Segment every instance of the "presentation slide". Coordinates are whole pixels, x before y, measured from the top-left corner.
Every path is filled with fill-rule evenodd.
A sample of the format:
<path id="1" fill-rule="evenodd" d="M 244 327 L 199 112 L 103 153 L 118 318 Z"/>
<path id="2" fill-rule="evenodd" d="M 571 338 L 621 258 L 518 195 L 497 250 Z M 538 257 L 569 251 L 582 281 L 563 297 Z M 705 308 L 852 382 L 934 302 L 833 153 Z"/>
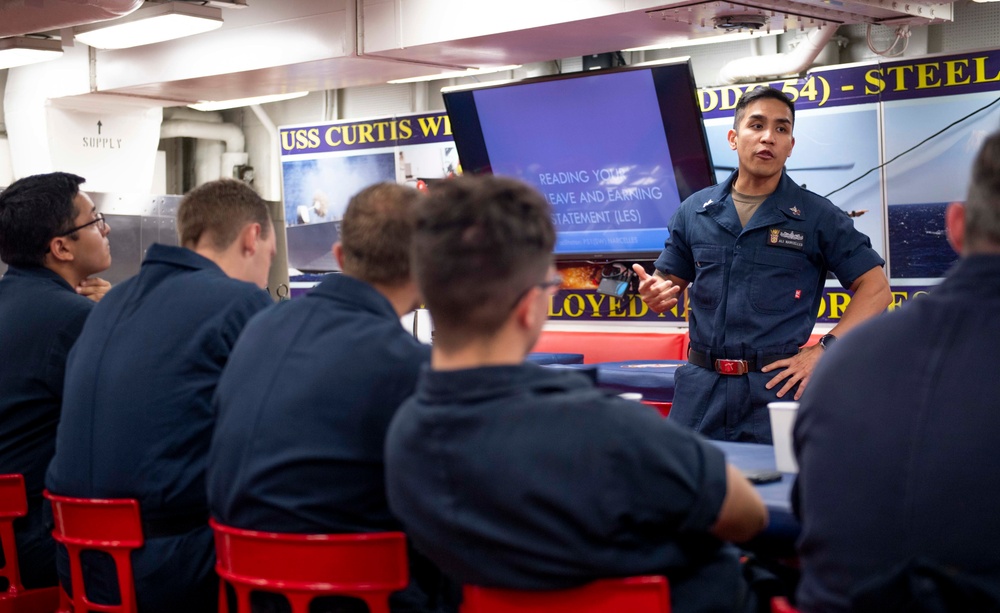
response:
<path id="1" fill-rule="evenodd" d="M 474 91 L 474 97 L 493 174 L 517 177 L 537 187 L 552 205 L 554 222 L 558 233 L 556 252 L 562 254 L 593 254 L 629 251 L 658 251 L 666 238 L 668 221 L 681 204 L 654 83 L 650 71 L 628 71 L 583 78 L 558 80 Z"/>

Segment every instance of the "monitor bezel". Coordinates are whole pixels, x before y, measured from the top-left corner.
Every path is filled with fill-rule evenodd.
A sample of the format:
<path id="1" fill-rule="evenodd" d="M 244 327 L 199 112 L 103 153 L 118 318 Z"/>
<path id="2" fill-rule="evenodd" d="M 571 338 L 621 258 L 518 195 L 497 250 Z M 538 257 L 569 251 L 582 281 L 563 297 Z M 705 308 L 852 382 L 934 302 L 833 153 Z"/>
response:
<path id="1" fill-rule="evenodd" d="M 567 73 L 444 88 L 442 93 L 463 172 L 470 174 L 493 174 L 474 97 L 475 92 L 490 89 L 512 87 L 571 79 L 594 78 L 614 73 L 637 71 L 649 71 L 652 76 L 661 118 L 661 125 L 674 168 L 674 173 L 681 203 L 696 191 L 715 184 L 715 173 L 690 60 L 686 57 L 621 67 L 580 72 Z M 559 261 L 594 261 L 643 260 L 655 259 L 661 253 L 660 248 L 645 250 L 557 252 L 553 256 Z M 664 227 L 664 242 L 669 234 Z M 679 95 L 686 91 L 691 95 Z M 685 165 L 679 169 L 682 160 Z"/>

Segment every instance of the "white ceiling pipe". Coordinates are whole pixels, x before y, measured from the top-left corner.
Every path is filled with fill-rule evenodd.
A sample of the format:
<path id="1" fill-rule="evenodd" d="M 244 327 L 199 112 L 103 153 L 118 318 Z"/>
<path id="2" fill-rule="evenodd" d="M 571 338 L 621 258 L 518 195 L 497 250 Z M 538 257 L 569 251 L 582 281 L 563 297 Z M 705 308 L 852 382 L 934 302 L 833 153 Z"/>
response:
<path id="1" fill-rule="evenodd" d="M 221 112 L 216 112 L 212 111 L 208 112 L 194 110 L 188 107 L 168 107 L 163 110 L 164 120 L 188 120 L 205 122 L 210 123 L 219 123 L 223 122 L 223 117 Z"/>
<path id="2" fill-rule="evenodd" d="M 222 141 L 211 139 L 196 139 L 194 147 L 193 162 L 195 177 L 195 186 L 199 186 L 211 181 L 224 177 L 223 164 L 223 159 L 227 154 L 223 152 L 224 147 Z"/>
<path id="3" fill-rule="evenodd" d="M 245 151 L 245 137 L 241 129 L 234 124 L 224 123 L 212 123 L 201 121 L 179 120 L 166 120 L 161 123 L 160 135 L 161 139 L 180 137 L 221 141 L 225 142 L 227 153 L 240 153 Z"/>
<path id="4" fill-rule="evenodd" d="M 265 185 L 258 184 L 262 191 L 262 195 L 265 199 L 273 201 L 281 201 L 280 179 L 282 171 L 280 155 L 281 148 L 279 131 L 267 113 L 258 103 L 249 107 L 263 126 L 269 136 L 270 144 L 269 151 L 271 157 L 269 161 L 267 176 L 259 178 L 267 180 Z"/>
<path id="5" fill-rule="evenodd" d="M 837 31 L 837 26 L 827 26 L 811 30 L 797 47 L 790 52 L 773 55 L 743 57 L 729 62 L 720 70 L 719 77 L 722 83 L 729 84 L 741 82 L 754 82 L 766 77 L 774 77 L 801 73 L 809 67 Z"/>

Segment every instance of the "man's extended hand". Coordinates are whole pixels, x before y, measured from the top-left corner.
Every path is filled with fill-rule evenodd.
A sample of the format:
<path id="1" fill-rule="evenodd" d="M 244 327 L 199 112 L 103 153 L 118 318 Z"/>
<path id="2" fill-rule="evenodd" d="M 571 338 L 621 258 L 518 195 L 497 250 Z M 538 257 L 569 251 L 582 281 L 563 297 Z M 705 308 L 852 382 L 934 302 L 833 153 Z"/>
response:
<path id="1" fill-rule="evenodd" d="M 683 288 L 677 285 L 670 280 L 657 276 L 650 276 L 640 264 L 636 263 L 632 267 L 640 281 L 638 289 L 639 294 L 644 303 L 655 313 L 662 313 L 674 307 L 678 302 L 678 297 Z"/>
<path id="2" fill-rule="evenodd" d="M 111 285 L 108 281 L 95 277 L 84 279 L 76 289 L 77 293 L 90 299 L 95 302 L 99 302 L 104 295 L 110 290 Z"/>
<path id="3" fill-rule="evenodd" d="M 776 394 L 780 399 L 798 383 L 798 387 L 793 399 L 799 400 L 807 386 L 808 382 L 815 367 L 825 350 L 818 344 L 804 347 L 794 356 L 773 362 L 762 368 L 761 372 L 781 371 L 764 386 L 768 389 L 772 389 L 778 385 L 784 380 L 784 384 Z"/>

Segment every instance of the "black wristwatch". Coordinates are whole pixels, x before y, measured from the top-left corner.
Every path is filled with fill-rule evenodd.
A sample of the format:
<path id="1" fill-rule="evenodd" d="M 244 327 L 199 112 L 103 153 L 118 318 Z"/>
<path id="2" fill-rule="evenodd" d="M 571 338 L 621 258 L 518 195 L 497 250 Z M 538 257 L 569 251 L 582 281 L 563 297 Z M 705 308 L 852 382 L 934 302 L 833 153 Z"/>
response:
<path id="1" fill-rule="evenodd" d="M 830 333 L 824 335 L 819 339 L 818 344 L 825 350 L 829 349 L 837 340 L 837 337 Z"/>

